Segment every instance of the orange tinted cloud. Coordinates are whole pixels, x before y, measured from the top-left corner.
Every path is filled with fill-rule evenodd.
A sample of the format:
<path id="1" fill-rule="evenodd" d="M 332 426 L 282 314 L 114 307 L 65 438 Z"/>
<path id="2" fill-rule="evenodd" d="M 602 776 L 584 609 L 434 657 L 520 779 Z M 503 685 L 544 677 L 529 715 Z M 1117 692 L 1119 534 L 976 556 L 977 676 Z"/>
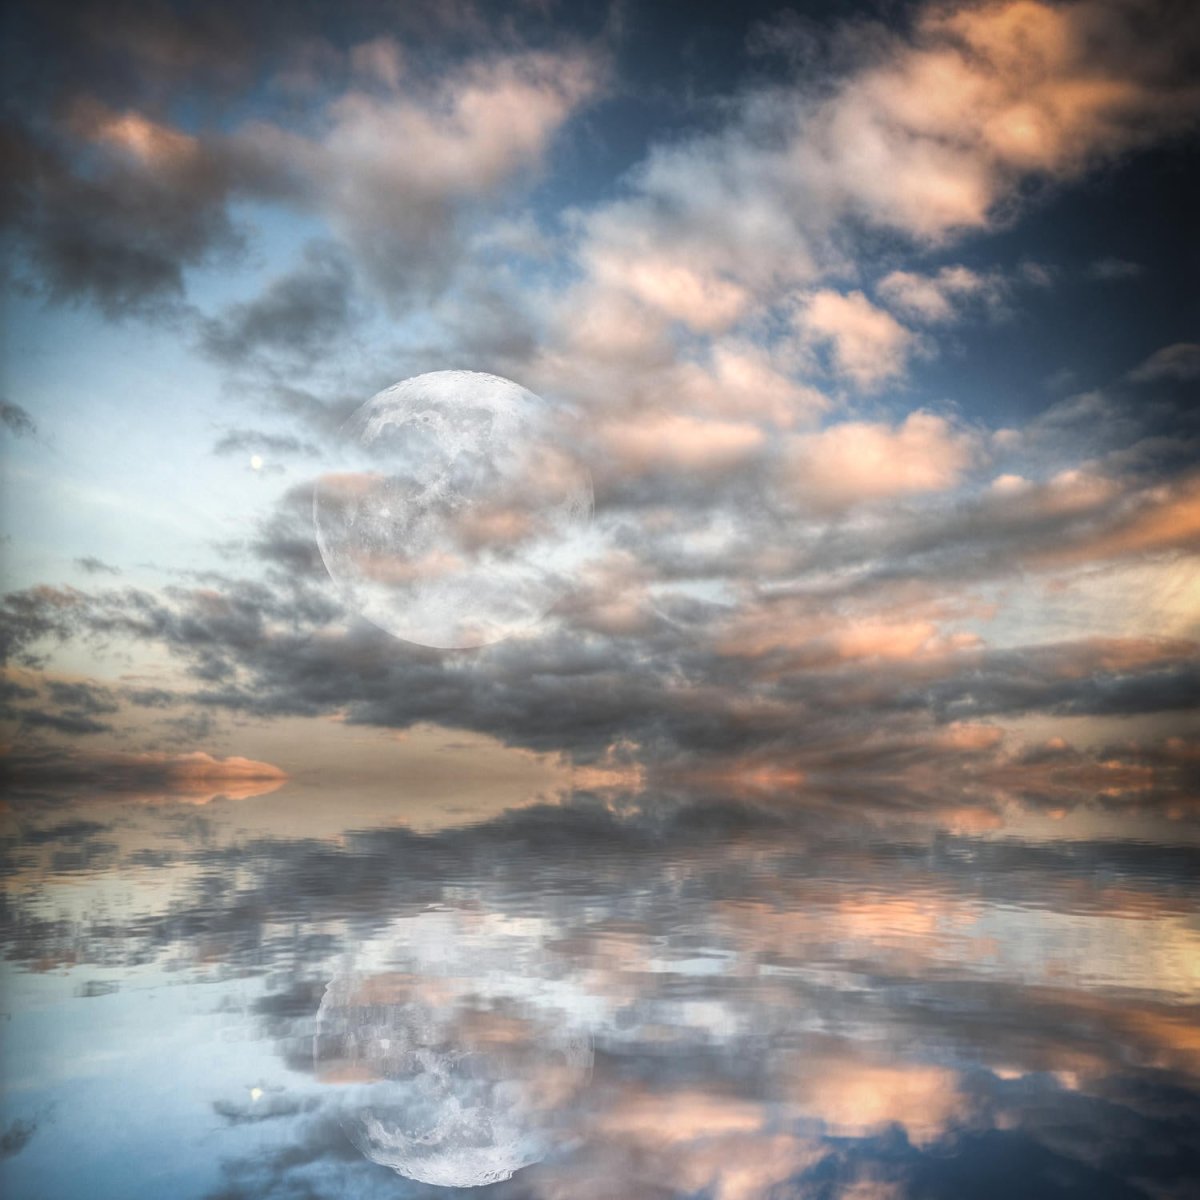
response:
<path id="1" fill-rule="evenodd" d="M 901 1126 L 912 1143 L 924 1147 L 938 1140 L 967 1111 L 967 1100 L 959 1087 L 957 1073 L 945 1068 L 917 1064 L 876 1062 L 852 1053 L 800 1058 L 796 1060 L 788 1094 L 795 1108 L 805 1116 L 820 1121 L 832 1136 L 864 1137 L 879 1134 L 894 1124 Z"/>
<path id="2" fill-rule="evenodd" d="M 897 661 L 938 658 L 975 647 L 980 643 L 977 635 L 943 632 L 937 619 L 889 613 L 851 615 L 806 612 L 803 605 L 778 604 L 748 610 L 733 618 L 716 641 L 719 654 L 751 658 L 784 652 L 788 669 L 819 669 L 839 664 L 875 659 Z"/>
<path id="3" fill-rule="evenodd" d="M 92 141 L 128 156 L 146 167 L 164 171 L 176 169 L 197 159 L 202 152 L 198 139 L 150 119 L 135 111 L 115 112 L 93 101 L 78 105 L 71 118 L 77 130 Z"/>
<path id="4" fill-rule="evenodd" d="M 1038 561 L 1057 562 L 1073 562 L 1097 560 L 1175 549 L 1200 550 L 1200 474 L 1174 484 L 1164 484 L 1128 501 L 1114 512 L 1111 522 L 1073 544 L 1039 552 Z"/>
<path id="5" fill-rule="evenodd" d="M 859 291 L 843 294 L 830 290 L 821 290 L 809 298 L 796 318 L 803 338 L 829 346 L 835 371 L 861 389 L 868 390 L 903 373 L 914 342 L 913 334 L 887 312 L 876 307 Z"/>
<path id="6" fill-rule="evenodd" d="M 160 769 L 163 774 L 168 798 L 194 804 L 204 804 L 216 798 L 243 799 L 270 793 L 281 787 L 288 777 L 282 769 L 271 764 L 237 756 L 218 758 L 201 751 L 177 755 L 139 754 L 115 758 L 116 764 L 136 770 L 140 767 Z"/>
<path id="7" fill-rule="evenodd" d="M 618 251 L 614 247 L 593 248 L 584 259 L 593 277 L 606 286 L 616 285 L 631 294 L 648 307 L 700 331 L 715 332 L 729 327 L 749 305 L 751 297 L 746 288 L 714 274 L 704 274 L 693 265 L 656 254 L 650 246 L 644 245 Z"/>
<path id="8" fill-rule="evenodd" d="M 759 427 L 748 422 L 699 418 L 684 414 L 644 414 L 632 419 L 608 424 L 601 431 L 602 442 L 625 470 L 639 471 L 663 467 L 699 470 L 717 470 L 730 467 L 746 459 L 763 445 L 766 436 Z"/>
<path id="9" fill-rule="evenodd" d="M 27 784 L 85 790 L 86 795 L 148 804 L 167 803 L 206 804 L 218 798 L 245 799 L 268 794 L 279 789 L 288 779 L 286 772 L 272 764 L 238 756 L 220 758 L 202 751 L 179 754 L 161 752 L 82 754 L 62 752 L 52 757 L 27 757 L 12 764 L 12 781 L 18 786 Z"/>
<path id="10" fill-rule="evenodd" d="M 899 426 L 859 421 L 837 424 L 817 433 L 797 435 L 788 447 L 787 485 L 798 497 L 822 506 L 843 507 L 859 502 L 894 496 L 944 490 L 956 484 L 975 456 L 975 439 L 954 427 L 947 419 L 922 410 L 910 414 Z"/>
<path id="11" fill-rule="evenodd" d="M 1136 6 L 1101 3 L 1054 5 L 1027 0 L 948 8 L 930 4 L 917 19 L 915 40 L 853 78 L 826 104 L 825 141 L 828 169 L 874 220 L 934 239 L 955 228 L 987 224 L 995 204 L 1025 172 L 1074 175 L 1088 165 L 1194 121 L 1200 89 L 1193 85 L 1162 86 L 1163 48 L 1147 40 L 1135 20 Z"/>

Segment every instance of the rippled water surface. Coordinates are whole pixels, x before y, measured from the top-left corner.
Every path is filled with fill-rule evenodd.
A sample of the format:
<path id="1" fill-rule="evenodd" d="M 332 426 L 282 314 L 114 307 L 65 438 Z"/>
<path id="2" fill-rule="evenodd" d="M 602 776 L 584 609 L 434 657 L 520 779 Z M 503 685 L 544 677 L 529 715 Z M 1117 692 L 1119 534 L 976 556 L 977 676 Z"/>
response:
<path id="1" fill-rule="evenodd" d="M 537 798 L 477 820 L 450 804 L 414 823 L 409 800 L 288 786 L 269 795 L 210 799 L 81 794 L 14 795 L 5 818 L 2 1189 L 11 1198 L 185 1198 L 481 1196 L 570 1200 L 654 1198 L 896 1200 L 902 1197 L 1184 1197 L 1200 1194 L 1200 859 L 1193 819 L 1095 804 L 1060 814 L 1040 806 L 874 793 L 641 791 Z"/>

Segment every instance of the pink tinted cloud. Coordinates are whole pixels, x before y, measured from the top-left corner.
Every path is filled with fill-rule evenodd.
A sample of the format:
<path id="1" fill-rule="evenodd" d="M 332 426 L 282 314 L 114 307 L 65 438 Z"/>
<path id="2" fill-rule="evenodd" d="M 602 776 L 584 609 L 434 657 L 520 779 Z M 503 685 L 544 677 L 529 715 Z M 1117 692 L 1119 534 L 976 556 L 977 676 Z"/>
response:
<path id="1" fill-rule="evenodd" d="M 798 499 L 822 508 L 844 508 L 860 502 L 948 489 L 956 485 L 977 456 L 976 439 L 941 416 L 918 409 L 898 425 L 864 421 L 842 422 L 815 433 L 795 435 L 787 446 L 785 485 Z"/>

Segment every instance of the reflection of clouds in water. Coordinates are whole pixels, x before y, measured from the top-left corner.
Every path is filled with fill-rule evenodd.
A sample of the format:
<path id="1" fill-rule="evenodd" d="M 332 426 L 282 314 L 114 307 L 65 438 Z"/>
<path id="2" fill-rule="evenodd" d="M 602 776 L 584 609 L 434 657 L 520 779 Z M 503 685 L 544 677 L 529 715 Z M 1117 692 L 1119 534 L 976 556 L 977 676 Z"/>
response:
<path id="1" fill-rule="evenodd" d="M 848 1012 L 832 1012 L 815 980 L 763 980 L 761 972 L 693 925 L 677 929 L 645 910 L 651 892 L 626 899 L 644 918 L 615 921 L 598 911 L 591 931 L 575 906 L 533 917 L 504 914 L 486 888 L 458 898 L 460 907 L 431 909 L 395 921 L 361 945 L 324 992 L 314 1051 L 319 1081 L 345 1089 L 336 1102 L 349 1136 L 367 1157 L 413 1179 L 447 1187 L 501 1181 L 558 1148 L 566 1150 L 527 1181 L 531 1196 L 608 1196 L 614 1184 L 707 1190 L 727 1200 L 749 1200 L 817 1165 L 829 1153 L 824 1136 L 869 1138 L 898 1127 L 913 1146 L 930 1147 L 962 1122 L 969 1109 L 955 1068 L 863 1051 L 888 1025 L 869 997 Z M 592 1036 L 604 1058 L 588 1088 Z M 822 1033 L 831 1024 L 845 1036 Z"/>
<path id="2" fill-rule="evenodd" d="M 939 806 L 920 811 L 860 798 L 843 809 L 802 793 L 737 801 L 643 794 L 631 798 L 579 796 L 431 835 L 354 824 L 343 842 L 280 836 L 186 849 L 164 810 L 137 808 L 139 820 L 160 825 L 172 859 L 118 851 L 114 830 L 58 812 L 11 853 L 47 884 L 36 907 L 14 895 L 9 952 L 32 970 L 71 971 L 121 955 L 131 981 L 89 1006 L 135 1004 L 134 976 L 169 958 L 198 983 L 230 969 L 273 972 L 240 1019 L 279 1050 L 279 1107 L 223 1090 L 222 1125 L 281 1136 L 321 1162 L 320 1194 L 376 1196 L 397 1182 L 378 1162 L 420 1179 L 464 1182 L 519 1171 L 497 1200 L 621 1200 L 644 1194 L 747 1200 L 819 1190 L 832 1171 L 856 1199 L 876 1186 L 912 1196 L 911 1178 L 952 1160 L 986 1175 L 986 1145 L 1042 1155 L 1069 1179 L 1089 1161 L 1128 1179 L 1126 1168 L 1094 1157 L 1103 1141 L 1131 1156 L 1146 1138 L 1178 1139 L 1163 1123 L 1196 1092 L 1195 852 L 1108 838 L 1043 842 L 946 833 Z M 138 873 L 177 883 L 154 893 L 155 909 L 101 921 L 94 903 L 63 922 L 65 896 L 100 887 L 135 895 Z M 280 1151 L 268 1162 L 247 1146 L 231 1179 L 263 1181 L 262 1194 L 302 1194 L 318 1173 Z M 85 878 L 76 847 L 114 843 Z M 313 1019 L 331 974 L 322 1020 L 314 1078 Z M 968 1193 L 966 1185 L 927 1188 L 939 1200 Z M 595 1043 L 591 1079 L 574 1051 Z M 349 1113 L 362 1158 L 338 1124 Z M 73 855 L 50 870 L 50 850 Z M 270 1161 L 283 1181 L 272 1193 Z"/>
<path id="3" fill-rule="evenodd" d="M 558 1002 L 564 998 L 544 971 L 536 922 L 507 922 L 442 908 L 396 922 L 386 935 L 359 949 L 356 966 L 330 981 L 318 1013 L 314 1055 L 319 1080 L 347 1086 L 339 1106 L 346 1132 L 365 1156 L 407 1177 L 439 1186 L 475 1186 L 497 1182 L 542 1159 L 553 1147 L 561 1116 L 589 1077 L 593 1057 L 589 1034 Z M 392 969 L 376 969 L 383 959 Z"/>

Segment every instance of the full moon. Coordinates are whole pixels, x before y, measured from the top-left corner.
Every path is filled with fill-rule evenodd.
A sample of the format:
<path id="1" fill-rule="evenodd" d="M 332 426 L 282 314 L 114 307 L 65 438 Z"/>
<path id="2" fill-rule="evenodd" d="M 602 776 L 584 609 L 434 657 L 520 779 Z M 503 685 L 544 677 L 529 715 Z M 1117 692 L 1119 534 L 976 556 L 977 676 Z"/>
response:
<path id="1" fill-rule="evenodd" d="M 313 1047 L 317 1078 L 333 1090 L 329 1098 L 349 1138 L 366 1157 L 408 1178 L 444 1187 L 472 1187 L 498 1182 L 541 1160 L 574 1135 L 577 1107 L 590 1081 L 594 1058 L 591 1032 L 576 1010 L 579 1002 L 563 984 L 562 964 L 545 929 L 471 906 L 462 910 L 436 908 L 402 919 L 347 957 L 328 985 L 317 1015 Z"/>
<path id="2" fill-rule="evenodd" d="M 314 495 L 314 524 L 321 557 L 348 606 L 398 639 L 444 649 L 476 647 L 496 642 L 534 626 L 561 596 L 577 563 L 594 501 L 589 477 L 564 444 L 550 404 L 506 378 L 468 371 L 439 371 L 410 378 L 374 395 L 342 427 L 343 463 L 320 477 Z"/>

